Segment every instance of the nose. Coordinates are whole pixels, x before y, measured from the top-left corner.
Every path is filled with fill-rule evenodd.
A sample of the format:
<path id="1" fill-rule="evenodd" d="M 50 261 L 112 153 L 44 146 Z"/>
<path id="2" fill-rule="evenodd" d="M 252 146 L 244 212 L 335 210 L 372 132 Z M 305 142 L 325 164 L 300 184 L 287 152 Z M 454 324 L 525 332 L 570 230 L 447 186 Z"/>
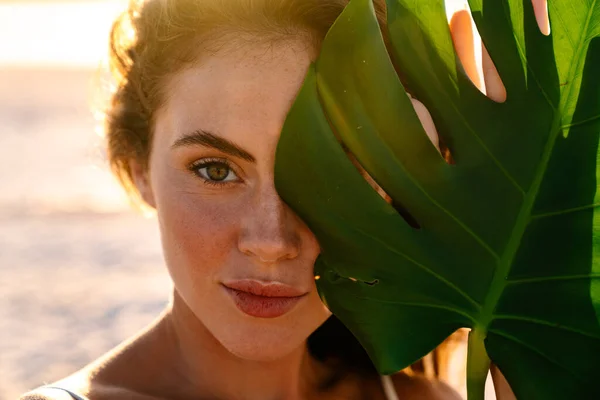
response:
<path id="1" fill-rule="evenodd" d="M 239 239 L 238 247 L 241 252 L 252 257 L 261 264 L 274 264 L 285 260 L 297 258 L 300 250 L 301 240 L 298 223 L 295 216 L 291 210 L 281 199 L 273 186 L 259 190 L 253 198 L 245 218 L 243 219 Z"/>

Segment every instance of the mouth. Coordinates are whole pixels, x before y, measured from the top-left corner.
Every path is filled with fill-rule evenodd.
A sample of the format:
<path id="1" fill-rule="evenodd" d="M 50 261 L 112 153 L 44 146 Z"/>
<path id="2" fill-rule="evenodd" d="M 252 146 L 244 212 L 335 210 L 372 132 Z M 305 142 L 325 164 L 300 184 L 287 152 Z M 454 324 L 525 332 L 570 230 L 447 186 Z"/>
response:
<path id="1" fill-rule="evenodd" d="M 224 289 L 229 295 L 239 310 L 248 315 L 259 318 L 274 318 L 279 317 L 289 312 L 301 301 L 305 298 L 308 293 L 278 282 L 262 282 L 254 280 L 240 280 L 228 282 L 223 284 Z"/>

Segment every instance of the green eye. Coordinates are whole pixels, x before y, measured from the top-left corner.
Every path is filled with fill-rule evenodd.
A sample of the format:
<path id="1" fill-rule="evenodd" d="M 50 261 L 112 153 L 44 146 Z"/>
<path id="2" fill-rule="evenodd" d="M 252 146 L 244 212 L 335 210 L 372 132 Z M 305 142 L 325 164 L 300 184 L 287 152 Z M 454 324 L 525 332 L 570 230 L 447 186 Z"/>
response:
<path id="1" fill-rule="evenodd" d="M 227 162 L 221 161 L 201 160 L 193 164 L 190 169 L 207 183 L 219 184 L 220 183 L 225 183 L 238 180 L 237 176 Z"/>

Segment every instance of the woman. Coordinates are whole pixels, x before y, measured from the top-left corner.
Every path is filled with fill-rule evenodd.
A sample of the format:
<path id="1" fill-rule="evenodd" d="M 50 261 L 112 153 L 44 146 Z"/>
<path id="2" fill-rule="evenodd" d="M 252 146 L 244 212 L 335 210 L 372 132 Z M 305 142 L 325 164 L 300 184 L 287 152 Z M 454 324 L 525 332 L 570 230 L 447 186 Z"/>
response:
<path id="1" fill-rule="evenodd" d="M 151 326 L 83 369 L 62 380 L 24 395 L 22 400 L 45 399 L 392 399 L 396 398 L 451 399 L 460 398 L 447 384 L 404 374 L 381 380 L 359 347 L 321 303 L 314 284 L 313 264 L 320 250 L 316 239 L 307 227 L 279 197 L 272 182 L 275 152 L 283 122 L 326 33 L 348 0 L 151 0 L 131 2 L 128 12 L 114 25 L 111 44 L 113 72 L 118 84 L 106 116 L 106 130 L 110 162 L 128 191 L 156 210 L 167 265 L 175 286 L 171 304 Z M 466 70 L 476 80 L 470 24 L 454 19 L 453 33 Z M 427 110 L 416 99 L 414 104 L 434 144 L 439 141 Z M 488 95 L 501 100 L 503 86 L 490 67 Z M 384 25 L 384 6 L 377 0 L 378 17 Z"/>

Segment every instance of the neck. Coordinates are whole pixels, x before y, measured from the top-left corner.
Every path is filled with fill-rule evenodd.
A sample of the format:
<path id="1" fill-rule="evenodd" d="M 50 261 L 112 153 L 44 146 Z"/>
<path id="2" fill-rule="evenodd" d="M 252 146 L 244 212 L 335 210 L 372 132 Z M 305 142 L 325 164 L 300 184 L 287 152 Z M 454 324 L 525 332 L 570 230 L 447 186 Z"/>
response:
<path id="1" fill-rule="evenodd" d="M 185 397 L 196 398 L 203 398 L 207 395 L 211 398 L 261 400 L 288 400 L 309 398 L 317 387 L 317 377 L 323 373 L 323 367 L 309 355 L 306 343 L 280 359 L 265 361 L 257 361 L 242 359 L 236 356 L 223 347 L 198 319 L 175 291 L 171 308 L 164 320 L 168 340 L 173 347 L 173 353 L 176 358 L 173 362 L 180 382 L 186 393 Z"/>

